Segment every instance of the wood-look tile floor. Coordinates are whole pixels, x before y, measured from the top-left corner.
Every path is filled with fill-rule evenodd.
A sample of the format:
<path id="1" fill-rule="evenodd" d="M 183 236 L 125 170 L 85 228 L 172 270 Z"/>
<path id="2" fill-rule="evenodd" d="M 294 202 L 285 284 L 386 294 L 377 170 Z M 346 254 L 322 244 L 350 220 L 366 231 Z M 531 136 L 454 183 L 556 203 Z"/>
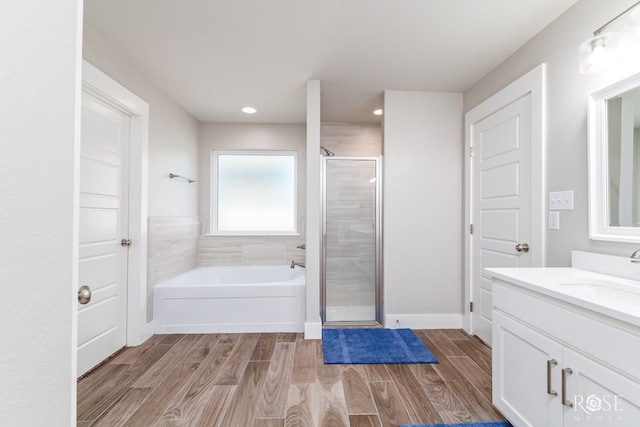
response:
<path id="1" fill-rule="evenodd" d="M 320 340 L 304 340 L 302 334 L 291 333 L 179 335 L 155 335 L 139 347 L 127 348 L 78 382 L 78 426 L 212 426 L 235 427 L 312 426 L 396 426 L 406 424 L 449 422 L 496 421 L 505 419 L 491 406 L 491 351 L 484 344 L 460 330 L 415 330 L 416 334 L 438 359 L 439 364 L 402 365 L 324 365 L 322 361 L 322 344 Z"/>

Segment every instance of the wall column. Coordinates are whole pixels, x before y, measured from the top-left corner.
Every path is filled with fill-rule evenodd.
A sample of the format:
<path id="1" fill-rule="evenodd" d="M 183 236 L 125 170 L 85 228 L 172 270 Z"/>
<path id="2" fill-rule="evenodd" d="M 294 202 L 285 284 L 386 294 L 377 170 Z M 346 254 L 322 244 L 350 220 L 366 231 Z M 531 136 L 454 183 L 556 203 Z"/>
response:
<path id="1" fill-rule="evenodd" d="M 306 271 L 306 304 L 305 339 L 321 339 L 322 326 L 320 316 L 320 264 L 322 238 L 321 215 L 321 180 L 320 157 L 320 125 L 321 121 L 320 106 L 320 80 L 312 80 L 307 82 L 307 169 L 306 192 L 306 255 L 305 259 Z"/>

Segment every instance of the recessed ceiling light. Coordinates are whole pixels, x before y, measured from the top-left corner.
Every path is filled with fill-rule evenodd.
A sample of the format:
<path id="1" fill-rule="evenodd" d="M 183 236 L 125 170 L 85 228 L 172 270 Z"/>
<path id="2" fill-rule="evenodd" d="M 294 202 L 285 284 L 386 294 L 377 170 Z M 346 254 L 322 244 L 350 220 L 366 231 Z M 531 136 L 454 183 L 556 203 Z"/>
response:
<path id="1" fill-rule="evenodd" d="M 374 116 L 375 115 L 378 115 L 379 116 L 383 114 L 383 110 L 381 109 L 377 109 L 373 111 Z"/>
<path id="2" fill-rule="evenodd" d="M 257 110 L 255 108 L 251 107 L 244 107 L 243 109 L 242 107 L 242 112 L 246 113 L 247 114 L 253 114 L 257 112 Z"/>

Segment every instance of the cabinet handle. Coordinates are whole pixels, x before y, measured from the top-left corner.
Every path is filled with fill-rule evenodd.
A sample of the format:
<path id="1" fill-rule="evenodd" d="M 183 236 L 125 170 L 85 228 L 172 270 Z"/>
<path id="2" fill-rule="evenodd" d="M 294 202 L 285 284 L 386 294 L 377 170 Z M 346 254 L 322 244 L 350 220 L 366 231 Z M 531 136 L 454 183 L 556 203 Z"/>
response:
<path id="1" fill-rule="evenodd" d="M 566 368 L 562 369 L 562 385 L 561 383 L 562 391 L 562 404 L 569 407 L 573 407 L 573 403 L 570 401 L 566 399 L 566 375 L 568 374 L 572 374 L 573 372 L 571 368 Z"/>
<path id="2" fill-rule="evenodd" d="M 551 387 L 551 383 L 552 367 L 557 365 L 557 360 L 555 359 L 549 359 L 551 360 L 547 360 L 547 392 L 549 395 L 556 396 L 558 395 L 557 391 L 553 390 Z"/>

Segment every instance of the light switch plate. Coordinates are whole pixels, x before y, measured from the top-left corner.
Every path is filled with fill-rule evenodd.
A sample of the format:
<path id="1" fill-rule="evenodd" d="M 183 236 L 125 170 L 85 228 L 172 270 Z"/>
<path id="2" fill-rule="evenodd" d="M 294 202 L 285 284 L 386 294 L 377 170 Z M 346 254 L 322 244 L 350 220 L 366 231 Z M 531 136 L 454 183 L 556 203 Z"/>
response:
<path id="1" fill-rule="evenodd" d="M 548 228 L 552 230 L 559 230 L 560 228 L 559 219 L 560 221 L 560 213 L 557 211 L 550 211 L 549 213 L 548 224 Z"/>
<path id="2" fill-rule="evenodd" d="M 567 210 L 574 210 L 574 198 L 573 191 L 562 191 L 560 192 L 549 192 L 549 199 L 548 208 L 550 211 Z"/>

